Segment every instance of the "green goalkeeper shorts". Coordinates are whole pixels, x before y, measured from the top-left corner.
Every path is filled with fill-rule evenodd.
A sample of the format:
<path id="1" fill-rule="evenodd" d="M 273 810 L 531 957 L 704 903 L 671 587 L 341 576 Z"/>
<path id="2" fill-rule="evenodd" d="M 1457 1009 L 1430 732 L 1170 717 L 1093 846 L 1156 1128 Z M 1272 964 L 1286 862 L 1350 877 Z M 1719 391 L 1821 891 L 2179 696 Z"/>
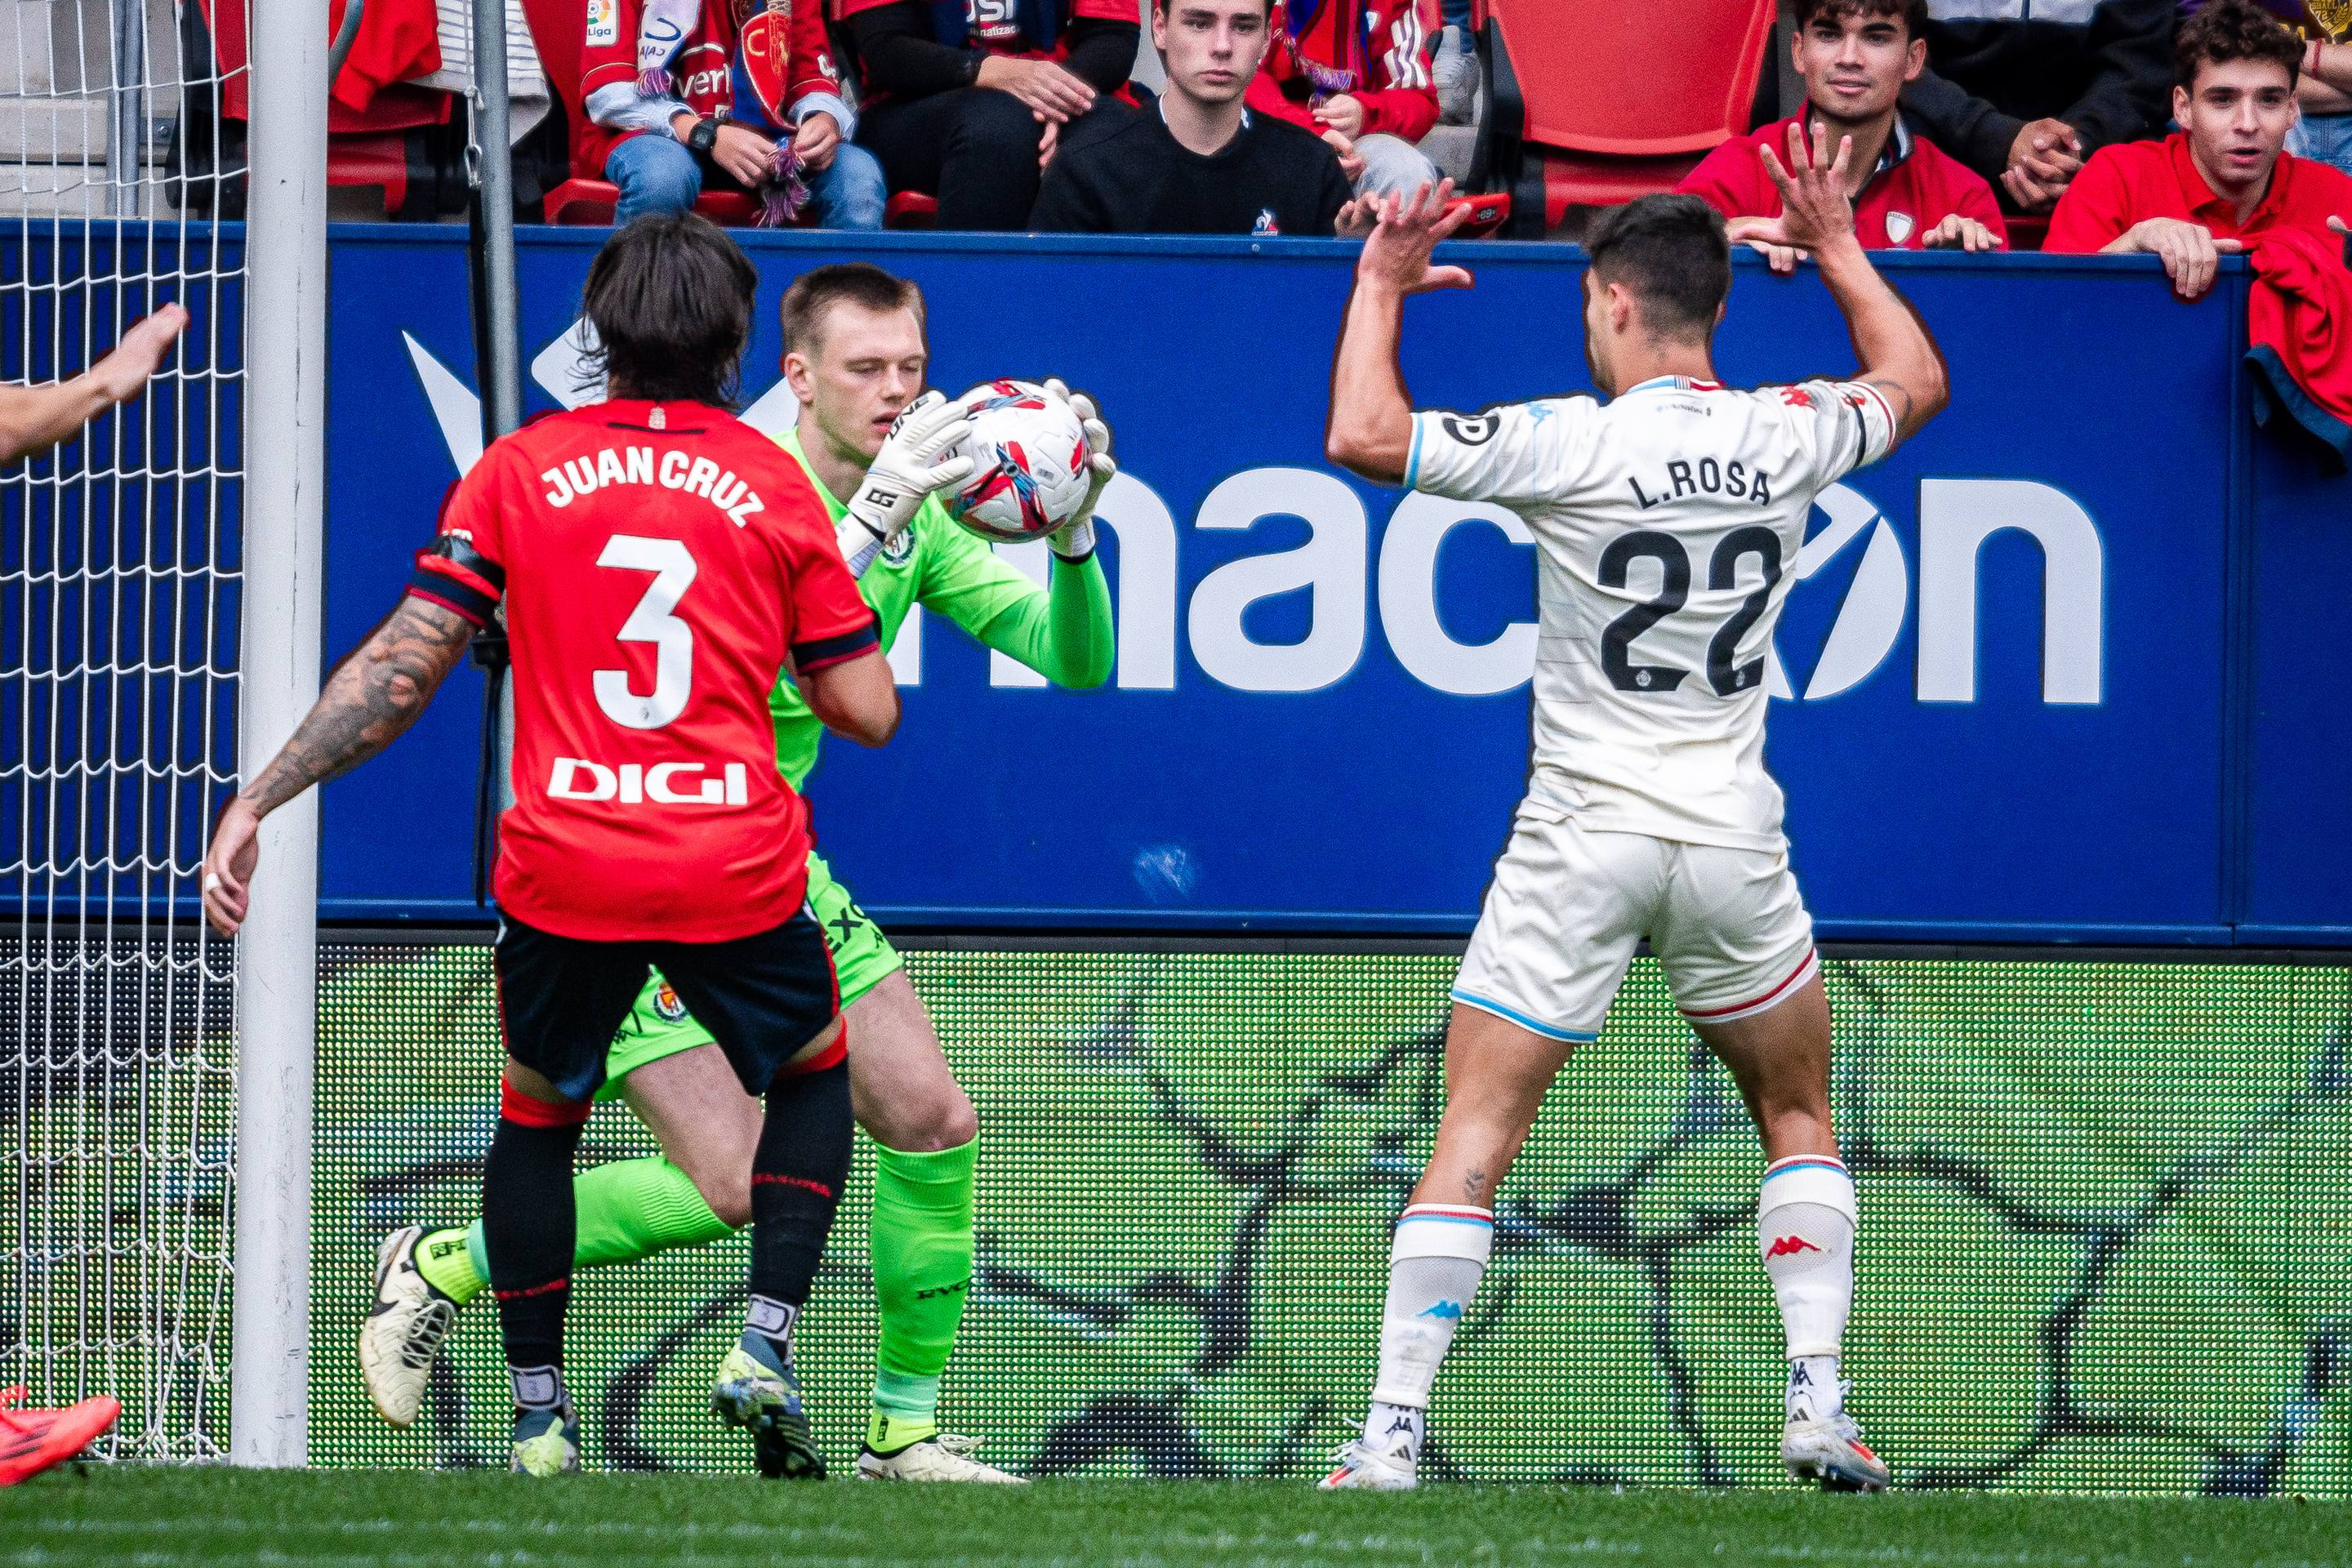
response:
<path id="1" fill-rule="evenodd" d="M 824 859 L 812 852 L 808 859 L 807 901 L 831 952 L 845 1011 L 888 974 L 903 967 L 903 959 L 879 927 L 859 910 L 845 889 L 835 880 Z M 597 1092 L 600 1099 L 616 1098 L 626 1074 L 652 1062 L 714 1041 L 707 1030 L 693 1018 L 662 975 L 652 973 L 608 1053 L 605 1082 Z"/>

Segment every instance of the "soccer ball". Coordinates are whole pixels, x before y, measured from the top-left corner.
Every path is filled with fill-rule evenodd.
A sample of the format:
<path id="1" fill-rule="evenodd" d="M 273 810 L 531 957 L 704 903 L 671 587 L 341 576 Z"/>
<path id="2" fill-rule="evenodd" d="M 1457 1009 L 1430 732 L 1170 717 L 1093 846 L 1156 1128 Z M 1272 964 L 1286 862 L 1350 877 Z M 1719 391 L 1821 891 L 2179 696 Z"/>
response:
<path id="1" fill-rule="evenodd" d="M 969 393 L 969 428 L 957 449 L 974 459 L 972 474 L 943 498 L 948 512 L 970 531 L 992 541 L 1019 542 L 1041 538 L 1069 524 L 1084 507 L 1090 484 L 1089 448 L 1079 418 L 1068 402 L 1034 383 L 997 379 Z"/>

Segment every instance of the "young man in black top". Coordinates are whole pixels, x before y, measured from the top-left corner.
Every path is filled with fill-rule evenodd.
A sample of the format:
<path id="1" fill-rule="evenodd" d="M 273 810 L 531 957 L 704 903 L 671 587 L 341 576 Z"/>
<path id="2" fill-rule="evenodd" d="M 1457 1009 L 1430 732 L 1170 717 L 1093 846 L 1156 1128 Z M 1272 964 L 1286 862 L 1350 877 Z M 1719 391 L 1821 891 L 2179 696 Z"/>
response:
<path id="1" fill-rule="evenodd" d="M 1054 157 L 1057 141 L 1102 121 L 1123 120 L 1133 112 L 1119 98 L 1135 58 L 1139 32 L 1135 0 L 982 0 L 950 9 L 922 0 L 841 0 L 839 15 L 853 48 L 864 99 L 856 140 L 880 158 L 890 192 L 911 190 L 938 196 L 937 226 L 943 229 L 1019 230 L 1036 199 L 1042 166 Z"/>
<path id="2" fill-rule="evenodd" d="M 1307 130 L 1245 110 L 1243 95 L 1269 42 L 1267 0 L 1154 0 L 1152 38 L 1165 63 L 1167 82 L 1157 106 L 1124 121 L 1085 126 L 1067 132 L 1047 171 L 1029 223 L 1034 232 L 1361 236 L 1372 227 L 1370 205 L 1351 199 L 1350 184 L 1331 148 Z"/>

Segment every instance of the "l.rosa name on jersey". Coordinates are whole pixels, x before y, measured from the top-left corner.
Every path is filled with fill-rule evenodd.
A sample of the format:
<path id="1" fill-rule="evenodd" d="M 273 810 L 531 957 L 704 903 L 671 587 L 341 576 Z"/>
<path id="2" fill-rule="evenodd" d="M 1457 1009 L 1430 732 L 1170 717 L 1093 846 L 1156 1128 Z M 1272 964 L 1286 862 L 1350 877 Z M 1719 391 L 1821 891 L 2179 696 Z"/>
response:
<path id="1" fill-rule="evenodd" d="M 1770 503 L 1772 478 L 1759 470 L 1751 471 L 1737 459 L 1721 464 L 1713 456 L 1696 460 L 1677 459 L 1665 463 L 1664 480 L 1653 479 L 1660 493 L 1652 497 L 1637 477 L 1629 475 L 1626 481 L 1643 510 L 1691 495 L 1745 499 L 1759 508 Z"/>
<path id="2" fill-rule="evenodd" d="M 551 507 L 561 509 L 604 488 L 615 485 L 652 485 L 707 499 L 738 527 L 745 526 L 750 517 L 764 510 L 764 503 L 748 482 L 707 458 L 692 457 L 679 448 L 658 453 L 651 447 L 604 447 L 592 456 L 572 458 L 539 476 L 549 487 L 543 498 Z"/>

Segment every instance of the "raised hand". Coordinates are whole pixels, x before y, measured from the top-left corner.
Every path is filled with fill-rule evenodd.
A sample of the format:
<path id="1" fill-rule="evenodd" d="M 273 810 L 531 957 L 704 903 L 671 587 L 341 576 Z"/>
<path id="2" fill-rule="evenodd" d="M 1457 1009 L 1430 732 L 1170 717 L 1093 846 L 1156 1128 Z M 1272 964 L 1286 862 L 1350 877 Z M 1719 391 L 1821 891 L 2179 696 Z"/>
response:
<path id="1" fill-rule="evenodd" d="M 127 330 L 114 349 L 91 366 L 88 374 L 111 401 L 124 404 L 139 396 L 191 319 L 185 307 L 171 302 Z"/>
<path id="2" fill-rule="evenodd" d="M 1781 196 L 1782 210 L 1779 217 L 1749 231 L 1748 238 L 1817 253 L 1826 246 L 1854 237 L 1854 216 L 1846 184 L 1853 152 L 1853 138 L 1842 135 L 1832 159 L 1825 127 L 1813 126 L 1809 145 L 1803 124 L 1792 122 L 1788 132 L 1789 163 L 1785 167 L 1769 144 L 1759 148 L 1768 175 Z"/>
<path id="3" fill-rule="evenodd" d="M 1431 258 L 1434 246 L 1451 237 L 1468 217 L 1469 206 L 1448 210 L 1454 185 L 1450 179 L 1443 179 L 1433 188 L 1424 183 L 1409 198 L 1391 195 L 1381 199 L 1376 224 L 1359 259 L 1359 283 L 1382 286 L 1400 295 L 1473 286 L 1469 270 L 1455 266 L 1433 267 Z"/>

